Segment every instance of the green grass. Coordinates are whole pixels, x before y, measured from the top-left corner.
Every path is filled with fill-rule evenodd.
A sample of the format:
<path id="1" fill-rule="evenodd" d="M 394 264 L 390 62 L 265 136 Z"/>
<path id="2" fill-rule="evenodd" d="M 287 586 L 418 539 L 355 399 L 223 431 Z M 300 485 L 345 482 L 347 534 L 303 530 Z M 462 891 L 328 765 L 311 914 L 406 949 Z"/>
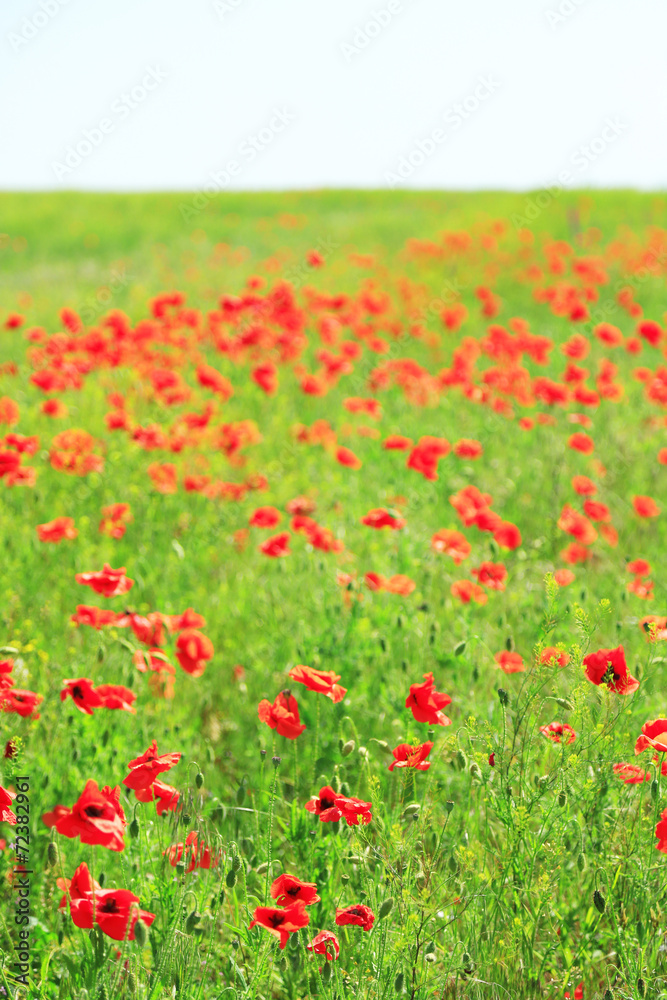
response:
<path id="1" fill-rule="evenodd" d="M 193 195 L 0 194 L 0 323 L 15 310 L 27 318 L 20 331 L 0 330 L 0 363 L 15 361 L 19 374 L 0 374 L 0 393 L 19 404 L 20 422 L 0 431 L 39 436 L 35 488 L 0 485 L 1 645 L 14 660 L 17 685 L 44 695 L 37 722 L 5 713 L 1 742 L 21 738 L 19 761 L 3 761 L 1 785 L 30 774 L 31 997 L 336 998 L 549 998 L 559 1000 L 583 981 L 585 998 L 667 996 L 664 955 L 665 867 L 653 833 L 665 802 L 662 782 L 624 785 L 611 769 L 615 762 L 650 764 L 650 753 L 634 759 L 634 743 L 645 721 L 667 715 L 663 647 L 648 643 L 640 618 L 665 612 L 665 469 L 656 459 L 665 442 L 664 408 L 649 400 L 633 372 L 640 365 L 656 373 L 665 363 L 662 350 L 645 345 L 639 357 L 601 344 L 591 330 L 603 313 L 629 337 L 637 324 L 615 301 L 618 288 L 629 284 L 646 317 L 664 324 L 666 198 L 621 191 L 561 192 L 530 222 L 525 214 L 538 193 L 330 192 L 216 195 L 193 217 Z M 261 353 L 234 361 L 188 327 L 177 368 L 193 395 L 174 408 L 157 399 L 147 376 L 166 348 L 132 366 L 100 367 L 61 395 L 69 416 L 54 421 L 39 410 L 45 394 L 29 382 L 36 360 L 26 329 L 63 330 L 58 311 L 67 305 L 95 328 L 110 309 L 127 312 L 133 326 L 148 317 L 151 297 L 178 288 L 205 317 L 223 294 L 240 295 L 251 274 L 294 285 L 308 343 L 298 361 L 313 373 L 320 348 L 319 308 L 308 288 L 355 301 L 366 279 L 390 296 L 385 355 L 364 346 L 352 369 L 322 397 L 303 394 L 294 362 L 279 366 L 280 391 L 267 397 L 249 377 Z M 482 341 L 491 323 L 506 325 L 520 316 L 555 345 L 545 366 L 523 356 L 526 378 L 562 379 L 566 361 L 559 348 L 577 330 L 590 338 L 589 383 L 594 388 L 600 361 L 612 359 L 624 397 L 592 407 L 512 404 L 512 418 L 451 388 L 417 403 L 397 385 L 372 393 L 368 376 L 386 361 L 413 358 L 432 377 L 449 366 L 464 337 Z M 157 698 L 132 662 L 140 643 L 129 629 L 76 628 L 69 619 L 78 604 L 172 614 L 195 608 L 216 651 L 200 678 L 176 668 L 174 699 Z M 180 452 L 147 451 L 105 423 L 109 392 L 122 392 L 135 424 L 171 427 L 181 413 L 200 412 L 213 395 L 196 383 L 195 365 L 204 359 L 231 380 L 235 395 L 217 407 L 212 426 L 254 420 L 262 439 L 243 450 L 244 465 L 232 465 L 208 435 Z M 107 936 L 74 927 L 55 882 L 85 861 L 104 887 L 130 888 L 156 917 L 146 943 L 125 942 L 116 961 Z M 548 240 L 567 240 L 577 257 L 598 257 L 609 272 L 589 321 L 574 323 L 535 299 L 523 273 L 531 262 L 546 268 Z M 123 853 L 53 834 L 40 819 L 59 803 L 71 807 L 90 778 L 120 789 L 128 825 Z M 598 537 L 570 587 L 559 589 L 551 577 L 570 538 L 557 524 L 565 503 L 582 509 L 570 479 L 590 475 L 619 535 L 616 547 Z M 309 925 L 282 952 L 262 928 L 248 929 L 255 907 L 265 902 L 268 862 L 319 886 Z M 291 683 L 306 731 L 294 741 L 276 735 L 257 718 L 257 705 L 289 686 L 287 671 L 297 663 L 338 673 L 349 693 L 340 705 Z M 160 817 L 122 784 L 128 766 L 152 741 L 183 758 L 163 779 L 178 788 L 183 809 Z M 406 453 L 381 449 L 385 436 L 398 434 L 479 440 L 485 452 L 475 461 L 446 456 L 433 482 L 406 467 Z M 289 557 L 269 560 L 258 543 L 290 525 L 285 504 L 302 493 L 316 500 L 315 518 L 341 541 L 342 553 L 318 551 L 293 532 Z M 513 551 L 498 549 L 490 534 L 462 527 L 448 497 L 471 483 L 492 496 L 493 509 L 520 528 L 523 544 Z M 104 469 L 81 478 L 57 472 L 48 461 L 53 436 L 70 427 L 84 428 L 102 445 Z M 99 708 L 89 717 L 58 696 L 65 678 L 130 686 L 137 694 L 136 715 Z M 622 645 L 640 690 L 625 698 L 589 683 L 581 666 L 587 652 Z M 329 784 L 373 804 L 369 826 L 319 823 L 303 806 Z M 9 982 L 15 955 L 12 826 L 1 825 L 0 880 L 4 974 Z M 404 705 L 410 688 L 429 672 L 452 699 L 449 728 L 418 723 Z M 508 567 L 507 587 L 482 605 L 455 600 L 450 586 L 488 559 Z M 185 873 L 169 866 L 163 853 L 193 830 L 224 855 L 220 867 Z M 265 475 L 269 486 L 234 503 L 183 490 L 182 475 L 195 473 L 238 484 L 252 474 Z M 364 465 L 346 469 L 324 448 L 297 442 L 294 428 L 325 419 Z M 136 581 L 127 595 L 104 600 L 75 582 L 75 574 L 100 569 L 106 561 Z M 428 772 L 389 772 L 386 746 L 434 740 Z M 438 258 L 406 251 L 406 240 L 441 242 L 443 232 L 470 232 L 470 249 Z M 322 928 L 337 931 L 342 951 L 323 979 L 305 943 Z M 442 527 L 464 531 L 473 553 L 459 566 L 431 549 L 431 536 Z M 103 506 L 129 502 L 134 519 L 120 541 L 97 532 Z M 655 598 L 646 602 L 628 590 L 627 561 L 642 557 L 651 562 Z M 334 926 L 335 908 L 363 902 L 377 914 L 372 932 Z M 34 527 L 58 516 L 73 517 L 79 537 L 52 546 L 39 541 Z M 407 596 L 369 590 L 362 581 L 369 571 L 410 576 L 416 588 Z M 375 507 L 399 508 L 407 523 L 403 531 L 372 531 L 359 518 Z M 236 536 L 256 507 L 271 504 L 283 512 L 275 530 L 251 529 L 245 548 Z M 574 413 L 592 417 L 593 459 L 567 447 Z M 176 464 L 180 487 L 174 495 L 156 492 L 146 469 L 153 462 Z M 345 411 L 343 399 L 375 395 L 383 409 L 378 422 Z M 578 735 L 572 745 L 552 745 L 538 730 L 551 721 L 568 722 Z M 444 330 L 439 313 L 457 297 L 470 313 L 459 333 Z M 560 643 L 572 657 L 566 669 L 538 665 L 539 649 Z M 474 289 L 490 284 L 502 303 L 496 318 L 482 317 Z M 505 676 L 493 659 L 503 649 L 521 653 L 527 671 Z M 632 509 L 634 495 L 651 495 L 664 510 L 660 517 L 642 521 Z M 357 307 L 341 338 L 359 341 L 373 317 Z M 517 420 L 540 412 L 555 419 L 525 432 Z M 563 276 L 545 273 L 542 283 L 581 283 L 568 268 Z M 307 268 L 305 254 L 319 246 L 325 267 Z M 650 273 L 639 270 L 641 253 L 653 246 Z M 498 219 L 506 224 L 491 246 L 483 242 Z M 373 254 L 371 266 L 359 267 L 352 254 Z M 475 380 L 495 362 L 482 353 Z M 57 841 L 58 863 L 47 862 L 50 840 Z M 356 433 L 361 425 L 377 427 L 379 438 Z M 527 219 L 534 243 L 519 239 Z M 173 636 L 164 651 L 175 662 Z"/>

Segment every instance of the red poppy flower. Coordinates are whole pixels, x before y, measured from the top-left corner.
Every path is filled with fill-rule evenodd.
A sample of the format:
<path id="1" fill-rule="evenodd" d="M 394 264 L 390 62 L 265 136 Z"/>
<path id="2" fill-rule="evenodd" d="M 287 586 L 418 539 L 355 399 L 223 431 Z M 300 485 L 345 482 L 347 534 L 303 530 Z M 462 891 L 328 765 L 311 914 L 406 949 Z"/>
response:
<path id="1" fill-rule="evenodd" d="M 643 576 L 650 574 L 652 568 L 647 560 L 638 558 L 626 564 L 626 569 L 628 572 L 636 575 Z"/>
<path id="2" fill-rule="evenodd" d="M 557 523 L 558 528 L 573 536 L 581 545 L 591 545 L 597 538 L 597 532 L 594 527 L 588 519 L 573 508 L 567 503 L 563 508 Z"/>
<path id="3" fill-rule="evenodd" d="M 655 832 L 658 842 L 656 845 L 657 850 L 663 853 L 667 853 L 667 810 L 665 810 L 661 813 L 661 817 L 656 826 Z"/>
<path id="4" fill-rule="evenodd" d="M 336 683 L 342 678 L 333 671 L 321 671 L 305 665 L 297 665 L 289 671 L 288 677 L 293 680 L 306 686 L 309 690 L 323 694 L 331 699 L 335 703 L 341 702 L 348 691 Z"/>
<path id="5" fill-rule="evenodd" d="M 291 515 L 307 515 L 313 512 L 316 508 L 315 502 L 310 498 L 303 496 L 298 496 L 287 503 L 286 508 L 287 512 Z"/>
<path id="6" fill-rule="evenodd" d="M 102 887 L 92 879 L 86 862 L 79 865 L 75 871 L 71 880 L 62 877 L 58 878 L 56 884 L 64 893 L 59 905 L 59 910 L 64 910 L 69 902 L 71 916 L 75 926 L 84 929 L 92 929 L 94 922 L 94 902 L 93 893 L 97 899 L 97 894 L 102 891 Z"/>
<path id="7" fill-rule="evenodd" d="M 522 541 L 522 536 L 517 526 L 510 522 L 502 522 L 494 531 L 493 538 L 500 547 L 513 550 L 519 547 Z"/>
<path id="8" fill-rule="evenodd" d="M 61 701 L 65 701 L 68 696 L 72 698 L 73 702 L 80 711 L 90 715 L 93 714 L 94 709 L 102 707 L 103 703 L 103 699 L 93 686 L 91 681 L 86 678 L 81 678 L 74 680 L 65 680 L 63 688 L 60 693 L 60 697 Z"/>
<path id="9" fill-rule="evenodd" d="M 374 923 L 375 916 L 372 910 L 367 906 L 363 904 L 357 904 L 343 908 L 337 908 L 336 911 L 335 923 L 340 926 L 345 925 L 354 925 L 361 926 L 364 931 L 370 931 Z"/>
<path id="10" fill-rule="evenodd" d="M 569 654 L 554 647 L 544 647 L 540 656 L 540 664 L 555 664 L 562 668 L 564 668 L 569 663 L 571 658 Z"/>
<path id="11" fill-rule="evenodd" d="M 488 596 L 479 585 L 471 581 L 465 580 L 454 581 L 450 587 L 450 591 L 453 596 L 465 604 L 469 603 L 472 601 L 480 605 L 486 604 L 488 600 Z"/>
<path id="12" fill-rule="evenodd" d="M 53 828 L 61 817 L 69 813 L 70 811 L 68 807 L 59 804 L 54 807 L 54 809 L 41 815 L 41 819 L 48 828 Z"/>
<path id="13" fill-rule="evenodd" d="M 317 893 L 317 887 L 315 883 L 304 882 L 294 875 L 283 873 L 273 881 L 270 891 L 270 895 L 279 905 L 284 906 L 301 899 L 306 906 L 320 902 L 321 898 Z"/>
<path id="14" fill-rule="evenodd" d="M 659 718 L 646 722 L 642 727 L 641 734 L 638 738 L 635 745 L 635 754 L 639 754 L 645 750 L 651 748 L 660 753 L 667 753 L 667 719 Z"/>
<path id="15" fill-rule="evenodd" d="M 186 865 L 186 875 L 196 868 L 210 869 L 219 865 L 221 854 L 212 855 L 209 847 L 199 840 L 196 831 L 191 831 L 187 836 L 185 842 L 173 845 L 163 854 L 168 854 L 170 865 L 175 866 L 180 862 Z"/>
<path id="16" fill-rule="evenodd" d="M 141 919 L 143 923 L 149 926 L 153 923 L 156 915 L 143 910 L 138 905 L 140 901 L 138 897 L 128 890 L 120 889 L 109 889 L 96 892 L 95 897 L 95 918 L 98 925 L 104 934 L 117 941 L 134 940 L 137 920 Z"/>
<path id="17" fill-rule="evenodd" d="M 634 509 L 638 516 L 645 518 L 651 518 L 660 515 L 660 508 L 654 500 L 649 496 L 634 496 L 632 499 Z"/>
<path id="18" fill-rule="evenodd" d="M 273 729 L 280 735 L 290 739 L 295 739 L 305 730 L 306 726 L 300 722 L 297 699 L 288 691 L 282 691 L 276 696 L 273 705 L 265 698 L 259 703 L 258 710 L 259 719 Z"/>
<path id="19" fill-rule="evenodd" d="M 291 933 L 296 932 L 309 924 L 310 919 L 303 901 L 298 900 L 283 909 L 263 906 L 257 907 L 254 912 L 254 918 L 249 925 L 249 929 L 257 925 L 261 926 L 280 939 L 280 948 L 284 949 Z"/>
<path id="20" fill-rule="evenodd" d="M 553 742 L 558 743 L 564 742 L 568 744 L 572 743 L 576 737 L 576 733 L 569 725 L 555 722 L 539 727 L 539 731 Z"/>
<path id="21" fill-rule="evenodd" d="M 477 578 L 479 584 L 493 590 L 504 591 L 507 572 L 505 565 L 489 562 L 484 562 L 477 568 L 471 570 L 471 574 Z"/>
<path id="22" fill-rule="evenodd" d="M 77 605 L 77 610 L 69 619 L 79 625 L 87 625 L 99 630 L 100 629 L 115 624 L 117 616 L 115 612 L 109 609 L 103 609 L 93 606 Z"/>
<path id="23" fill-rule="evenodd" d="M 116 503 L 102 508 L 102 518 L 99 524 L 99 532 L 117 540 L 123 537 L 126 532 L 127 524 L 133 520 L 129 504 L 125 503 Z"/>
<path id="24" fill-rule="evenodd" d="M 126 822 L 124 813 L 120 803 L 120 789 L 118 785 L 112 790 L 107 786 L 100 790 L 96 781 L 91 779 L 87 782 L 83 792 L 71 809 L 56 822 L 55 827 L 57 832 L 70 838 L 79 837 L 84 844 L 100 845 L 114 851 L 123 851 L 125 846 L 123 838 Z"/>
<path id="25" fill-rule="evenodd" d="M 137 696 L 133 691 L 123 685 L 107 684 L 101 684 L 95 689 L 95 693 L 102 699 L 102 704 L 104 708 L 112 710 L 124 710 L 134 714 L 137 710 L 132 706 Z"/>
<path id="26" fill-rule="evenodd" d="M 271 558 L 277 558 L 286 556 L 290 554 L 289 544 L 291 536 L 289 532 L 285 531 L 271 537 L 259 546 L 259 550 L 265 555 Z"/>
<path id="27" fill-rule="evenodd" d="M 623 645 L 613 649 L 601 649 L 584 657 L 583 662 L 587 678 L 595 685 L 607 684 L 609 690 L 621 695 L 628 695 L 637 690 L 640 682 L 628 673 Z"/>
<path id="28" fill-rule="evenodd" d="M 176 657 L 181 667 L 192 676 L 197 677 L 202 675 L 205 669 L 207 661 L 214 656 L 214 648 L 210 639 L 196 629 L 187 628 L 180 633 L 176 642 Z"/>
<path id="29" fill-rule="evenodd" d="M 306 810 L 318 816 L 321 822 L 336 822 L 342 818 L 342 814 L 335 801 L 340 797 L 331 786 L 323 786 L 320 790 L 318 795 L 311 798 L 305 805 Z"/>
<path id="30" fill-rule="evenodd" d="M 457 457 L 471 459 L 475 459 L 481 456 L 483 452 L 483 447 L 479 441 L 470 439 L 461 439 L 454 444 L 453 451 Z"/>
<path id="31" fill-rule="evenodd" d="M 407 596 L 416 589 L 416 583 L 410 578 L 403 574 L 396 574 L 385 580 L 385 589 L 389 592 L 403 596 Z"/>
<path id="32" fill-rule="evenodd" d="M 362 824 L 366 825 L 370 823 L 372 818 L 371 807 L 372 804 L 354 797 L 337 795 L 335 803 L 341 814 L 349 826 Z"/>
<path id="33" fill-rule="evenodd" d="M 591 496 L 597 494 L 597 486 L 593 483 L 591 479 L 583 475 L 577 475 L 572 478 L 572 485 L 574 489 L 579 495 L 586 496 Z"/>
<path id="34" fill-rule="evenodd" d="M 515 652 L 505 650 L 495 654 L 495 659 L 501 670 L 506 673 L 525 672 L 525 667 L 521 655 Z"/>
<path id="35" fill-rule="evenodd" d="M 266 506 L 255 509 L 249 520 L 250 527 L 269 528 L 274 528 L 280 521 L 282 516 L 279 510 L 272 506 Z"/>
<path id="36" fill-rule="evenodd" d="M 639 765 L 628 763 L 617 763 L 612 766 L 613 773 L 619 777 L 621 781 L 627 784 L 639 784 L 651 779 L 651 771 L 646 771 Z"/>
<path id="37" fill-rule="evenodd" d="M 448 555 L 452 558 L 456 565 L 459 565 L 462 561 L 468 557 L 471 551 L 471 546 L 463 534 L 457 530 L 447 529 L 441 529 L 433 535 L 431 541 L 431 547 L 434 551 Z"/>
<path id="38" fill-rule="evenodd" d="M 315 954 L 325 955 L 327 961 L 338 959 L 340 948 L 338 940 L 335 934 L 327 930 L 323 930 L 316 935 L 306 947 Z"/>
<path id="39" fill-rule="evenodd" d="M 409 768 L 421 770 L 427 770 L 430 766 L 430 762 L 426 760 L 430 753 L 433 747 L 433 742 L 426 742 L 417 746 L 406 744 L 400 744 L 392 750 L 394 761 L 388 765 L 388 769 L 392 771 L 396 768 Z"/>
<path id="40" fill-rule="evenodd" d="M 138 801 L 145 803 L 156 800 L 157 804 L 157 814 L 161 816 L 164 812 L 176 810 L 180 794 L 177 789 L 164 783 L 157 778 L 148 788 L 135 789 L 135 795 Z"/>
<path id="41" fill-rule="evenodd" d="M 568 569 L 560 569 L 554 572 L 554 579 L 558 586 L 563 587 L 570 585 L 576 578 L 574 573 Z"/>
<path id="42" fill-rule="evenodd" d="M 383 448 L 386 450 L 407 450 L 411 449 L 413 444 L 412 439 L 401 435 L 389 435 L 383 443 Z"/>
<path id="43" fill-rule="evenodd" d="M 12 825 L 17 825 L 17 817 L 10 807 L 15 797 L 14 793 L 0 786 L 0 822 L 6 822 Z"/>
<path id="44" fill-rule="evenodd" d="M 422 474 L 427 480 L 434 481 L 438 479 L 437 468 L 439 460 L 447 455 L 452 447 L 446 439 L 429 436 L 425 436 L 420 438 L 417 444 L 411 451 L 407 461 L 406 467 Z"/>
<path id="45" fill-rule="evenodd" d="M 380 530 L 387 527 L 393 530 L 399 530 L 405 527 L 406 521 L 399 516 L 392 513 L 384 508 L 371 509 L 362 519 L 361 517 L 361 523 L 369 527 Z"/>
<path id="46" fill-rule="evenodd" d="M 591 454 L 594 450 L 594 442 L 588 435 L 582 432 L 575 432 L 568 440 L 568 444 L 571 449 L 576 450 L 583 454 Z"/>
<path id="47" fill-rule="evenodd" d="M 78 583 L 90 587 L 97 593 L 105 597 L 113 597 L 127 593 L 135 583 L 125 576 L 125 566 L 115 570 L 105 563 L 102 571 L 88 573 L 76 574 L 75 578 Z"/>
<path id="48" fill-rule="evenodd" d="M 39 719 L 40 715 L 36 710 L 39 705 L 43 700 L 43 696 L 32 691 L 14 688 L 7 690 L 0 689 L 0 709 L 5 712 L 18 714 L 23 718 Z"/>
<path id="49" fill-rule="evenodd" d="M 150 746 L 143 754 L 129 762 L 130 773 L 122 782 L 127 787 L 136 790 L 147 789 L 154 781 L 158 775 L 167 771 L 176 766 L 181 758 L 181 752 L 175 752 L 159 755 L 157 743 L 154 739 Z"/>
<path id="50" fill-rule="evenodd" d="M 451 721 L 441 710 L 451 703 L 451 699 L 447 694 L 436 691 L 433 673 L 428 673 L 423 675 L 425 679 L 422 683 L 411 685 L 409 694 L 405 702 L 406 707 L 410 708 L 416 721 L 437 725 L 451 725 Z"/>
<path id="51" fill-rule="evenodd" d="M 338 463 L 346 467 L 358 469 L 362 467 L 362 461 L 356 456 L 354 452 L 343 446 L 339 446 L 336 451 L 335 456 Z"/>
<path id="52" fill-rule="evenodd" d="M 371 571 L 365 574 L 364 581 L 369 590 L 374 591 L 380 591 L 385 589 L 387 580 L 380 574 L 375 573 Z"/>
<path id="53" fill-rule="evenodd" d="M 41 542 L 53 543 L 57 543 L 65 539 L 71 540 L 77 538 L 78 532 L 74 525 L 74 520 L 69 517 L 59 517 L 51 521 L 36 526 L 37 535 Z"/>
<path id="54" fill-rule="evenodd" d="M 572 1000 L 583 1000 L 583 981 L 575 987 L 574 994 Z M 569 992 L 565 992 L 564 996 L 564 1000 L 571 1000 Z"/>

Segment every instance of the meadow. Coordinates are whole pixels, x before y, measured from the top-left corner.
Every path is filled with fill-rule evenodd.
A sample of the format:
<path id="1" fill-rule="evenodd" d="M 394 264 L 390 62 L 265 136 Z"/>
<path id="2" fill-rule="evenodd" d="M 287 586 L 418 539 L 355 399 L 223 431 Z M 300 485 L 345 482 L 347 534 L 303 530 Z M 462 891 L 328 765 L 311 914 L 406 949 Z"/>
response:
<path id="1" fill-rule="evenodd" d="M 666 595 L 661 562 L 667 551 L 667 200 L 660 194 L 555 190 L 532 194 L 367 192 L 124 195 L 0 194 L 0 751 L 0 994 L 19 998 L 435 1000 L 656 1000 L 667 997 L 667 744 Z"/>

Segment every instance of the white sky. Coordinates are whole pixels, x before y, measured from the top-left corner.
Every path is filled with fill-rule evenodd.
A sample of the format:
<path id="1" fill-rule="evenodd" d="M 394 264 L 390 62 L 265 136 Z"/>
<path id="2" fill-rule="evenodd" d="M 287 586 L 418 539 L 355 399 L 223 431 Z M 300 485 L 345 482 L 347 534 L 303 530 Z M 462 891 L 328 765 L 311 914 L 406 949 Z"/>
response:
<path id="1" fill-rule="evenodd" d="M 665 189 L 667 158 L 666 5 L 663 0 L 342 0 L 3 0 L 0 10 L 0 189 L 9 189 L 230 189 L 347 187 L 492 188 L 527 189 L 563 182 L 567 186 L 624 186 Z M 106 131 L 89 135 L 106 118 Z M 232 177 L 223 172 L 232 160 Z M 141 89 L 144 77 L 153 90 Z"/>

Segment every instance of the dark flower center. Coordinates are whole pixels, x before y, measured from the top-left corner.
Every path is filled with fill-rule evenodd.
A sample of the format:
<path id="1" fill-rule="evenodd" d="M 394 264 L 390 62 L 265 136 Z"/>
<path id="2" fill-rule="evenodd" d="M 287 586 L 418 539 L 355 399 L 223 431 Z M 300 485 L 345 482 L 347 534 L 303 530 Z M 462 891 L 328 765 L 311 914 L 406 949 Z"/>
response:
<path id="1" fill-rule="evenodd" d="M 105 811 L 103 807 L 95 806 L 91 806 L 85 807 L 84 812 L 88 817 L 95 818 L 99 818 L 103 816 Z"/>

